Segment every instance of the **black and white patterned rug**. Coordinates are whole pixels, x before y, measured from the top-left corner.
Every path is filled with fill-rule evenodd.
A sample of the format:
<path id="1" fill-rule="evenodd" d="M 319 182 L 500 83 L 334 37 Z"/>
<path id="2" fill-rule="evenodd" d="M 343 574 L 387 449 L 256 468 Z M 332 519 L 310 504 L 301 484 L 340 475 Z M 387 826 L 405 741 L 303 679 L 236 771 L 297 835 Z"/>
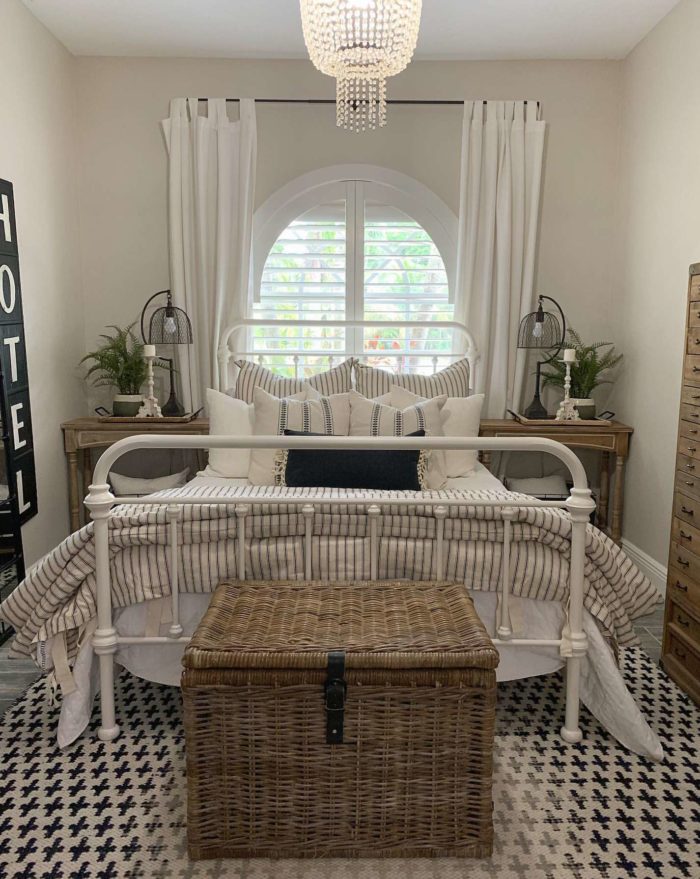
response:
<path id="1" fill-rule="evenodd" d="M 698 879 L 700 875 L 700 768 L 698 764 L 699 711 L 639 649 L 627 649 L 622 654 L 624 674 L 642 710 L 662 738 L 667 760 L 659 765 L 631 754 L 613 740 L 586 711 L 583 718 L 584 742 L 577 746 L 564 745 L 557 732 L 562 714 L 562 679 L 557 675 L 504 684 L 499 687 L 495 783 L 495 851 L 491 861 L 437 860 L 363 860 L 187 862 L 185 832 L 184 742 L 179 691 L 139 680 L 125 673 L 120 678 L 118 710 L 123 733 L 109 746 L 96 740 L 97 712 L 90 733 L 62 753 L 54 743 L 58 708 L 49 706 L 44 683 L 38 682 L 8 711 L 0 724 L 0 876 L 16 879 L 130 879 L 137 877 L 230 877 L 237 879 L 465 879 L 658 879 Z"/>

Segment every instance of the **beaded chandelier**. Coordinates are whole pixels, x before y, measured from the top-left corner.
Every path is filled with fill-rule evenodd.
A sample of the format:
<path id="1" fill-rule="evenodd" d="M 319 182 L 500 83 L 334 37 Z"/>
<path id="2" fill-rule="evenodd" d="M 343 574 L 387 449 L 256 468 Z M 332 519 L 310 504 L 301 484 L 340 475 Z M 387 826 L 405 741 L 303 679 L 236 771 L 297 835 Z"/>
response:
<path id="1" fill-rule="evenodd" d="M 352 131 L 372 129 L 386 124 L 386 78 L 402 72 L 410 61 L 416 46 L 420 21 L 422 0 L 300 0 L 304 38 L 313 64 L 321 72 L 336 78 L 337 125 Z"/>

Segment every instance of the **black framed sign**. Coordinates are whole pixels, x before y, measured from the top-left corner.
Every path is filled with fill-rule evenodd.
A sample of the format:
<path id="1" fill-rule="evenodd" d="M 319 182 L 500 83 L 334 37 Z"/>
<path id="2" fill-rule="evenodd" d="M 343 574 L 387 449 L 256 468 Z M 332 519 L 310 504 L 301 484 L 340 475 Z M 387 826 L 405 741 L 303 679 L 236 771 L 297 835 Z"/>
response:
<path id="1" fill-rule="evenodd" d="M 34 516 L 38 510 L 32 427 L 22 306 L 22 291 L 19 264 L 13 187 L 10 182 L 0 179 L 0 414 L 7 461 L 6 466 L 9 492 L 16 494 L 19 516 L 22 523 Z"/>

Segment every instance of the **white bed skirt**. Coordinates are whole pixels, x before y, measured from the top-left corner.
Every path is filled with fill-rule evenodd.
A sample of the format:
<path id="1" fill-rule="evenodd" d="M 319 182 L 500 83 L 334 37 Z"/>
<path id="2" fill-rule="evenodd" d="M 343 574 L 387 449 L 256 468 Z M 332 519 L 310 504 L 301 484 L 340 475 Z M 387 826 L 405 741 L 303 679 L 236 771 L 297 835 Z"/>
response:
<path id="1" fill-rule="evenodd" d="M 589 639 L 589 652 L 583 664 L 581 698 L 586 706 L 618 741 L 631 750 L 656 761 L 663 760 L 663 749 L 657 736 L 647 723 L 625 685 L 611 651 L 590 614 L 584 610 L 584 628 Z M 76 690 L 64 696 L 57 735 L 59 745 L 64 748 L 81 735 L 89 722 L 99 679 L 91 642 L 88 637 L 79 652 L 73 671 Z M 115 661 L 139 677 L 166 685 L 179 686 L 182 668 L 181 662 L 184 646 L 176 643 L 170 645 L 121 645 Z M 560 603 L 513 597 L 509 600 L 514 636 L 526 631 L 529 638 L 555 639 L 560 636 L 565 614 Z M 565 663 L 555 647 L 513 648 L 499 645 L 500 663 L 496 673 L 499 682 L 552 673 Z M 154 611 L 165 605 L 158 601 L 141 603 L 115 612 L 115 625 L 120 635 L 142 635 Z M 211 594 L 182 593 L 180 599 L 180 618 L 185 634 L 192 634 L 210 603 Z M 478 592 L 472 595 L 478 613 L 493 637 L 498 595 Z M 167 631 L 168 623 L 164 621 L 158 625 L 164 635 Z"/>

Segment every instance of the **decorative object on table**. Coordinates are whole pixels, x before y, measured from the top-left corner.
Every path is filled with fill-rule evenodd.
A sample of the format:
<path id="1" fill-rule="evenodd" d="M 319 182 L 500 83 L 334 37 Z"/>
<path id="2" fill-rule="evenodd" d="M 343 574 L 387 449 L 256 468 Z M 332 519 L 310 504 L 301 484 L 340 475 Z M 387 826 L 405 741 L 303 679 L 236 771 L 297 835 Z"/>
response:
<path id="1" fill-rule="evenodd" d="M 575 421 L 581 419 L 575 404 L 570 398 L 571 376 L 571 367 L 576 361 L 576 353 L 575 349 L 565 349 L 564 356 L 562 361 L 565 368 L 564 391 L 564 398 L 557 412 L 556 417 L 556 421 Z"/>
<path id="2" fill-rule="evenodd" d="M 571 363 L 571 398 L 582 419 L 594 419 L 596 412 L 596 405 L 591 395 L 594 389 L 602 384 L 611 383 L 611 379 L 601 378 L 603 374 L 612 369 L 622 361 L 623 355 L 615 352 L 613 342 L 596 342 L 591 345 L 585 345 L 576 330 L 568 328 L 565 341 L 575 350 L 575 363 Z M 549 361 L 551 371 L 542 373 L 543 380 L 542 386 L 565 388 L 566 366 L 562 361 Z M 604 353 L 600 350 L 604 348 L 608 348 Z"/>
<path id="3" fill-rule="evenodd" d="M 95 387 L 115 387 L 119 392 L 113 396 L 113 415 L 123 417 L 135 417 L 138 413 L 143 401 L 141 389 L 147 377 L 147 365 L 144 359 L 144 346 L 133 333 L 133 323 L 125 328 L 110 324 L 108 328 L 114 330 L 114 335 L 101 334 L 100 338 L 105 340 L 101 346 L 83 357 L 80 363 L 93 361 L 86 374 L 87 379 L 97 376 L 93 383 Z"/>
<path id="4" fill-rule="evenodd" d="M 566 334 L 566 323 L 563 311 L 555 299 L 541 294 L 538 298 L 538 307 L 536 311 L 527 315 L 521 320 L 518 337 L 518 348 L 529 350 L 551 351 L 550 356 L 536 363 L 536 372 L 535 393 L 532 401 L 525 411 L 525 416 L 529 419 L 546 419 L 548 415 L 547 411 L 541 402 L 540 394 L 541 378 L 541 367 L 553 362 L 559 352 L 563 348 Z M 555 314 L 545 311 L 543 305 L 543 300 L 548 300 L 554 304 L 559 312 L 561 321 Z"/>
<path id="5" fill-rule="evenodd" d="M 148 394 L 144 399 L 137 416 L 141 418 L 150 417 L 157 417 L 162 418 L 162 412 L 154 392 L 154 383 L 153 364 L 156 357 L 156 350 L 155 345 L 144 344 L 144 358 L 147 364 L 147 380 Z"/>
<path id="6" fill-rule="evenodd" d="M 356 132 L 383 126 L 386 122 L 386 78 L 397 74 L 407 67 L 415 50 L 420 24 L 422 0 L 356 0 L 349 2 L 336 0 L 301 0 L 301 14 L 304 38 L 311 61 L 320 72 L 336 78 L 336 109 L 338 126 Z"/>
<path id="7" fill-rule="evenodd" d="M 164 345 L 191 345 L 193 341 L 192 325 L 186 312 L 173 304 L 171 290 L 163 290 L 152 295 L 145 304 L 141 316 L 141 332 L 144 343 L 149 346 Z M 181 416 L 185 415 L 185 409 L 176 397 L 174 375 L 174 358 L 161 357 L 169 366 L 170 388 L 169 399 L 161 409 L 162 416 Z M 162 295 L 166 295 L 166 305 L 156 308 L 151 316 L 146 334 L 145 320 L 147 309 L 153 300 Z"/>

